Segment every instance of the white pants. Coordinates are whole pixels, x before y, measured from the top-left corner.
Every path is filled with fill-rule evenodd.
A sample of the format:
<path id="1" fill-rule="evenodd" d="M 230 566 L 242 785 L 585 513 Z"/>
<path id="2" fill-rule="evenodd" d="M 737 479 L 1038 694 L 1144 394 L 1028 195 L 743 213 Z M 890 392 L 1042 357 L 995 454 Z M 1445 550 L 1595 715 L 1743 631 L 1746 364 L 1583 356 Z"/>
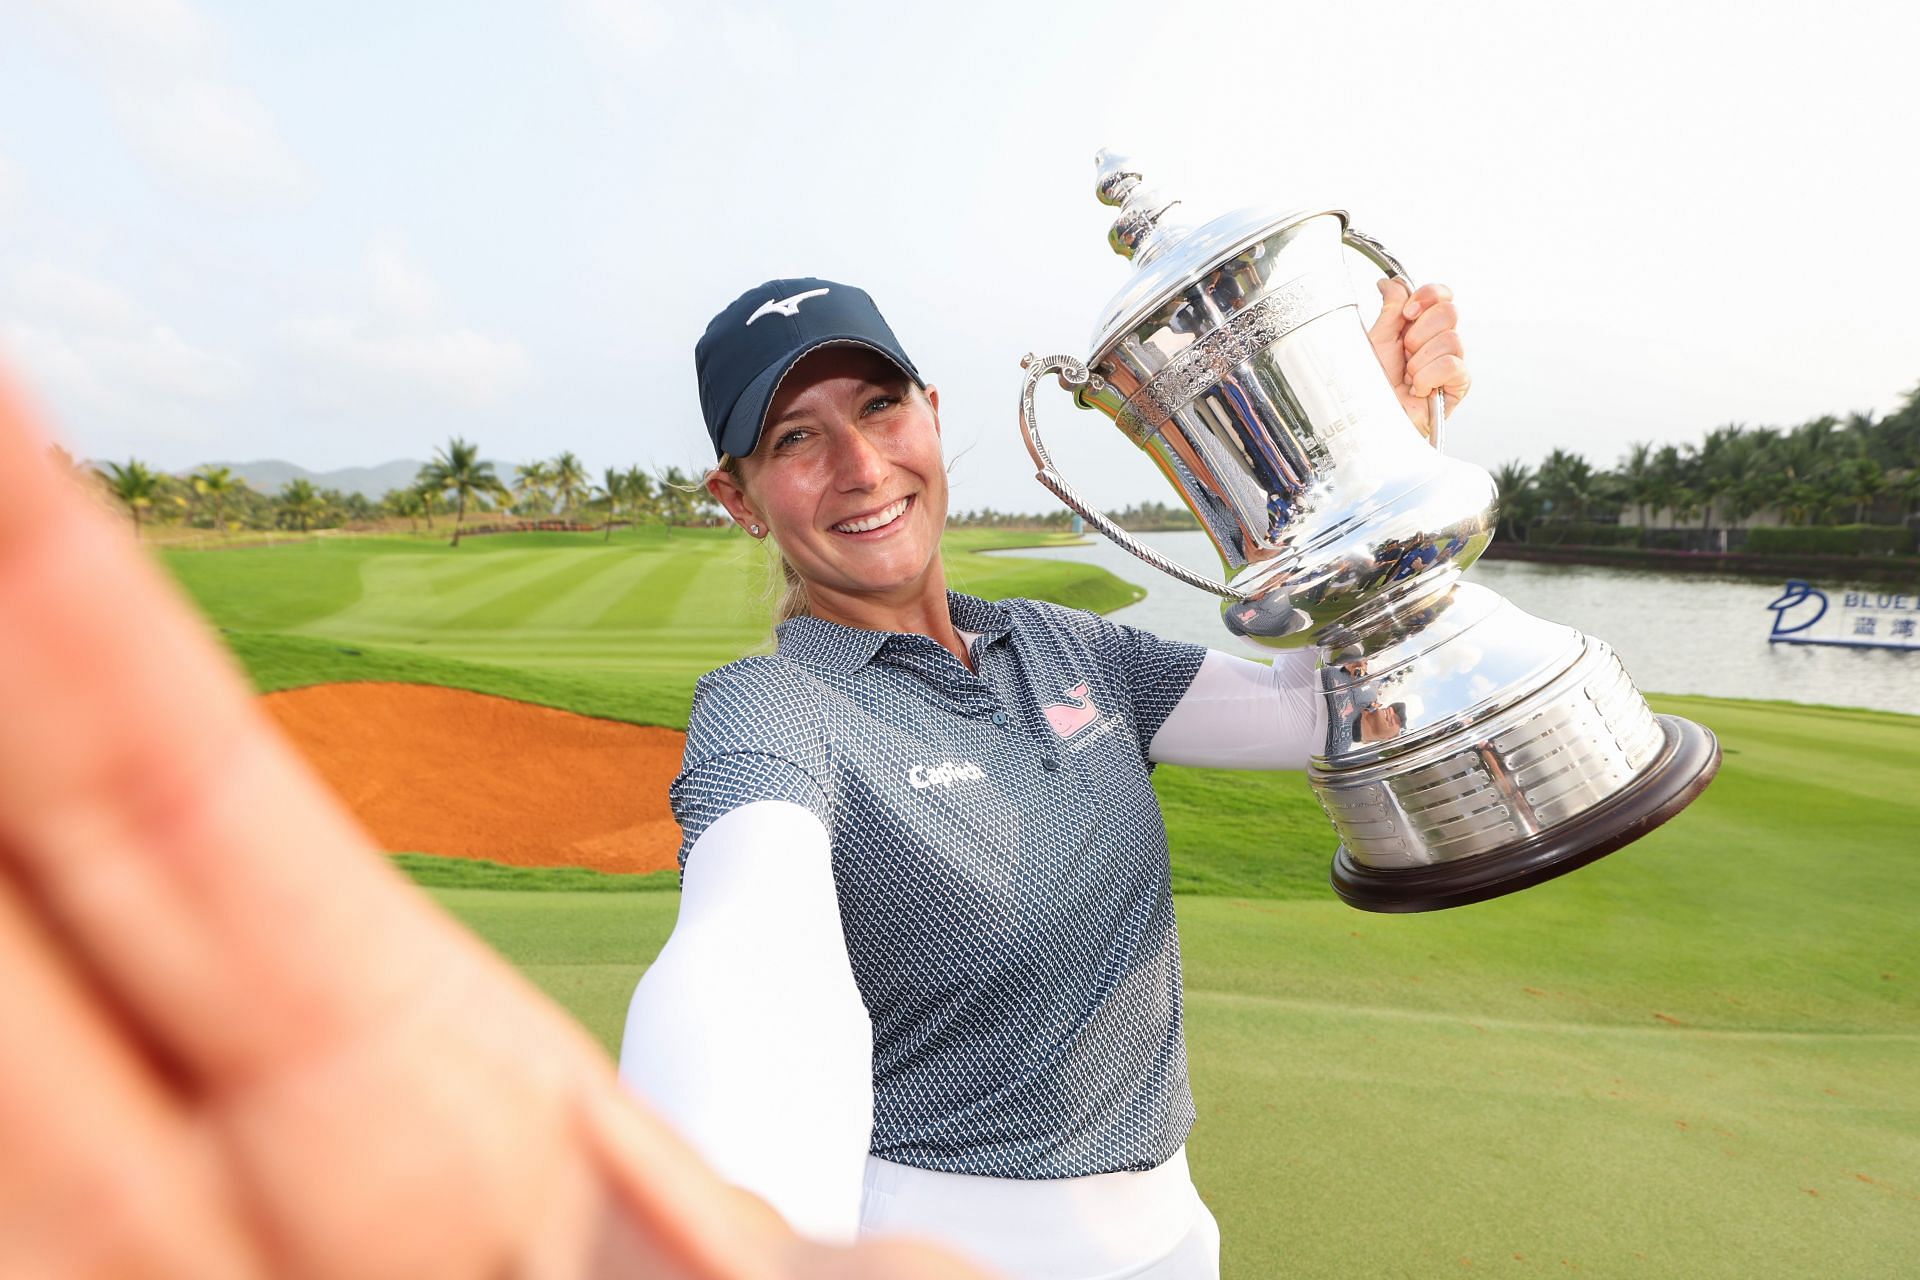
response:
<path id="1" fill-rule="evenodd" d="M 860 1236 L 909 1235 L 937 1241 L 1009 1280 L 1217 1280 L 1220 1271 L 1218 1226 L 1193 1187 L 1183 1150 L 1156 1169 L 1050 1180 L 1016 1180 L 929 1171 L 868 1157 L 861 1206 Z"/>

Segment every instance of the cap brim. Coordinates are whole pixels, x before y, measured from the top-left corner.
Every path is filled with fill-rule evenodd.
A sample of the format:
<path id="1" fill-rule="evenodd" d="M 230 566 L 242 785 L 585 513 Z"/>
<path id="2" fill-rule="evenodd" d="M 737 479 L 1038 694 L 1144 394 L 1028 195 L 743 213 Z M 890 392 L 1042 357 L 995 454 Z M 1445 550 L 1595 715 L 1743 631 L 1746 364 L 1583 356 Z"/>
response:
<path id="1" fill-rule="evenodd" d="M 883 356 L 922 389 L 925 384 L 904 354 L 890 350 L 865 336 L 841 335 L 821 338 L 794 353 L 790 358 L 771 365 L 749 383 L 734 404 L 719 438 L 720 453 L 737 458 L 747 456 L 757 447 L 768 407 L 781 382 L 798 362 L 817 350 L 833 346 L 860 346 Z"/>

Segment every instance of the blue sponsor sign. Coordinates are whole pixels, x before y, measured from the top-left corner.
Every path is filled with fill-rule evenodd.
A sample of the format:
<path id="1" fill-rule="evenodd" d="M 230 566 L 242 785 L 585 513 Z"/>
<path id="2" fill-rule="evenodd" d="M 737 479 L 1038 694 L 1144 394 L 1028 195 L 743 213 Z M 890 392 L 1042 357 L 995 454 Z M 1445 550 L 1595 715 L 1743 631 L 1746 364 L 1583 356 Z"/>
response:
<path id="1" fill-rule="evenodd" d="M 1892 649 L 1920 649 L 1920 594 L 1871 590 L 1849 590 L 1830 593 L 1801 580 L 1788 580 L 1783 593 L 1766 607 L 1774 613 L 1769 643 Z"/>

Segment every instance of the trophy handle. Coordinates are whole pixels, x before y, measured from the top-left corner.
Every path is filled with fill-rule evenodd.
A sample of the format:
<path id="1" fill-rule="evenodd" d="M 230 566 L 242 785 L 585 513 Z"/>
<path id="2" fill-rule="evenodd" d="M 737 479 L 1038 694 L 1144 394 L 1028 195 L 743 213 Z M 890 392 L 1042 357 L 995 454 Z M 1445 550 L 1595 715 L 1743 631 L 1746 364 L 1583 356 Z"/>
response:
<path id="1" fill-rule="evenodd" d="M 1043 376 L 1056 371 L 1063 391 L 1089 385 L 1096 392 L 1106 384 L 1082 362 L 1070 356 L 1056 355 L 1037 360 L 1031 353 L 1020 361 L 1027 372 L 1020 399 L 1020 430 L 1038 470 L 1037 478 L 1069 508 L 1114 543 L 1155 568 L 1191 586 L 1231 600 L 1241 600 L 1241 595 L 1212 579 L 1188 569 L 1142 543 L 1080 497 L 1054 467 L 1039 436 L 1035 413 L 1036 386 Z"/>
<path id="2" fill-rule="evenodd" d="M 1343 233 L 1343 242 L 1360 253 L 1391 278 L 1400 280 L 1412 292 L 1415 287 L 1408 273 L 1396 257 L 1389 252 L 1381 242 L 1349 226 Z M 1431 444 L 1437 450 L 1441 449 L 1445 417 L 1444 394 L 1437 389 L 1428 398 Z"/>

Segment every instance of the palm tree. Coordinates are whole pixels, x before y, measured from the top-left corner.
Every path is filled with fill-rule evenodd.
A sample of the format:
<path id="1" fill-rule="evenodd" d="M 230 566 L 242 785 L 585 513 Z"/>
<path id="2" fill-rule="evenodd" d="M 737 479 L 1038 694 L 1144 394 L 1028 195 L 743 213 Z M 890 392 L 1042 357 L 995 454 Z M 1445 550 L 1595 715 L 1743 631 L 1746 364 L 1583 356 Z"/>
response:
<path id="1" fill-rule="evenodd" d="M 553 472 L 551 482 L 560 501 L 562 515 L 570 519 L 588 492 L 589 478 L 582 463 L 571 451 L 564 451 L 553 460 Z"/>
<path id="2" fill-rule="evenodd" d="M 1878 424 L 1877 430 L 1885 455 L 1882 463 L 1890 469 L 1901 468 L 1920 471 L 1920 384 L 1916 384 L 1901 407 Z"/>
<path id="3" fill-rule="evenodd" d="M 1798 526 L 1814 521 L 1830 499 L 1825 482 L 1831 463 L 1827 447 L 1835 425 L 1831 419 L 1817 419 L 1794 428 L 1777 442 L 1775 450 L 1781 481 L 1779 504 L 1789 524 Z"/>
<path id="4" fill-rule="evenodd" d="M 1555 519 L 1584 519 L 1586 505 L 1592 496 L 1594 480 L 1594 470 L 1583 456 L 1556 448 L 1541 464 L 1537 474 L 1536 485 L 1542 497 L 1550 504 Z"/>
<path id="5" fill-rule="evenodd" d="M 637 465 L 632 465 L 625 472 L 629 510 L 636 523 L 658 516 L 658 496 L 655 485 L 654 477 Z"/>
<path id="6" fill-rule="evenodd" d="M 1666 509 L 1670 522 L 1677 520 L 1679 511 L 1686 502 L 1682 496 L 1688 492 L 1688 472 L 1687 461 L 1677 446 L 1669 444 L 1659 447 L 1649 462 L 1649 502 L 1656 510 Z"/>
<path id="7" fill-rule="evenodd" d="M 1647 507 L 1650 499 L 1658 487 L 1658 479 L 1653 466 L 1653 446 L 1651 442 L 1635 442 L 1630 447 L 1630 451 L 1619 472 L 1623 494 L 1636 507 L 1637 523 L 1643 528 L 1647 523 Z"/>
<path id="8" fill-rule="evenodd" d="M 411 490 L 419 497 L 422 511 L 429 531 L 433 530 L 433 514 L 443 501 L 442 491 L 426 477 L 427 468 L 424 466 L 416 478 Z"/>
<path id="9" fill-rule="evenodd" d="M 514 490 L 520 514 L 537 516 L 551 514 L 552 499 L 548 491 L 554 482 L 554 467 L 544 459 L 515 466 Z"/>
<path id="10" fill-rule="evenodd" d="M 1494 473 L 1499 505 L 1498 524 L 1506 526 L 1509 536 L 1524 541 L 1527 527 L 1532 521 L 1537 500 L 1533 488 L 1533 478 L 1531 470 L 1516 459 L 1500 466 Z"/>
<path id="11" fill-rule="evenodd" d="M 1880 463 L 1884 471 L 1891 460 L 1885 452 L 1885 438 L 1873 411 L 1855 412 L 1848 413 L 1842 424 L 1841 435 L 1851 456 L 1857 458 L 1871 458 Z"/>
<path id="12" fill-rule="evenodd" d="M 108 486 L 113 495 L 127 506 L 132 518 L 136 540 L 141 536 L 141 511 L 151 506 L 161 490 L 160 477 L 138 460 L 130 460 L 125 466 L 109 463 Z"/>
<path id="13" fill-rule="evenodd" d="M 1906 519 L 1911 520 L 1920 508 L 1920 465 L 1908 470 L 1904 477 L 1894 489 L 1901 499 Z"/>
<path id="14" fill-rule="evenodd" d="M 411 488 L 389 490 L 382 498 L 381 506 L 388 513 L 397 517 L 408 518 L 412 532 L 418 532 L 418 519 L 425 509 L 425 503 L 419 490 Z"/>
<path id="15" fill-rule="evenodd" d="M 462 520 L 469 500 L 490 497 L 510 498 L 510 494 L 495 472 L 495 463 L 479 459 L 477 445 L 454 436 L 445 448 L 436 450 L 436 458 L 421 469 L 420 478 L 423 484 L 442 494 L 451 492 L 455 498 L 456 518 L 451 545 L 457 547 L 460 541 Z"/>
<path id="16" fill-rule="evenodd" d="M 1702 495 L 1706 511 L 1703 527 L 1709 527 L 1717 505 L 1723 502 L 1735 523 L 1751 510 L 1748 506 L 1749 496 L 1745 491 L 1750 485 L 1755 454 L 1755 440 L 1741 424 L 1726 424 L 1709 431 L 1704 442 L 1692 458 L 1696 486 Z"/>
<path id="17" fill-rule="evenodd" d="M 247 486 L 245 480 L 234 475 L 229 467 L 209 465 L 201 466 L 190 478 L 194 492 L 206 501 L 212 513 L 215 525 L 224 535 L 229 532 L 225 518 L 225 510 L 228 496 Z"/>
<path id="18" fill-rule="evenodd" d="M 604 541 L 610 541 L 611 531 L 621 504 L 628 496 L 627 473 L 613 467 L 607 467 L 604 471 L 603 483 L 592 490 L 591 500 L 597 503 L 604 503 L 607 512 Z"/>
<path id="19" fill-rule="evenodd" d="M 667 467 L 657 478 L 658 488 L 658 502 L 664 522 L 669 527 L 691 523 L 694 510 L 692 495 L 694 486 L 684 472 L 676 466 Z"/>
<path id="20" fill-rule="evenodd" d="M 324 499 L 309 480 L 303 478 L 286 482 L 276 502 L 283 516 L 295 521 L 300 532 L 308 532 L 311 522 L 323 515 L 326 505 Z"/>
<path id="21" fill-rule="evenodd" d="M 1886 486 L 1886 476 L 1881 464 L 1872 457 L 1863 455 L 1846 460 L 1837 468 L 1836 481 L 1840 494 L 1854 503 L 1854 524 L 1865 523 L 1867 507 Z"/>
<path id="22" fill-rule="evenodd" d="M 1767 494 L 1764 449 L 1761 437 L 1738 426 L 1727 426 L 1710 434 L 1703 463 L 1715 477 L 1716 491 L 1735 527 L 1765 504 Z"/>

